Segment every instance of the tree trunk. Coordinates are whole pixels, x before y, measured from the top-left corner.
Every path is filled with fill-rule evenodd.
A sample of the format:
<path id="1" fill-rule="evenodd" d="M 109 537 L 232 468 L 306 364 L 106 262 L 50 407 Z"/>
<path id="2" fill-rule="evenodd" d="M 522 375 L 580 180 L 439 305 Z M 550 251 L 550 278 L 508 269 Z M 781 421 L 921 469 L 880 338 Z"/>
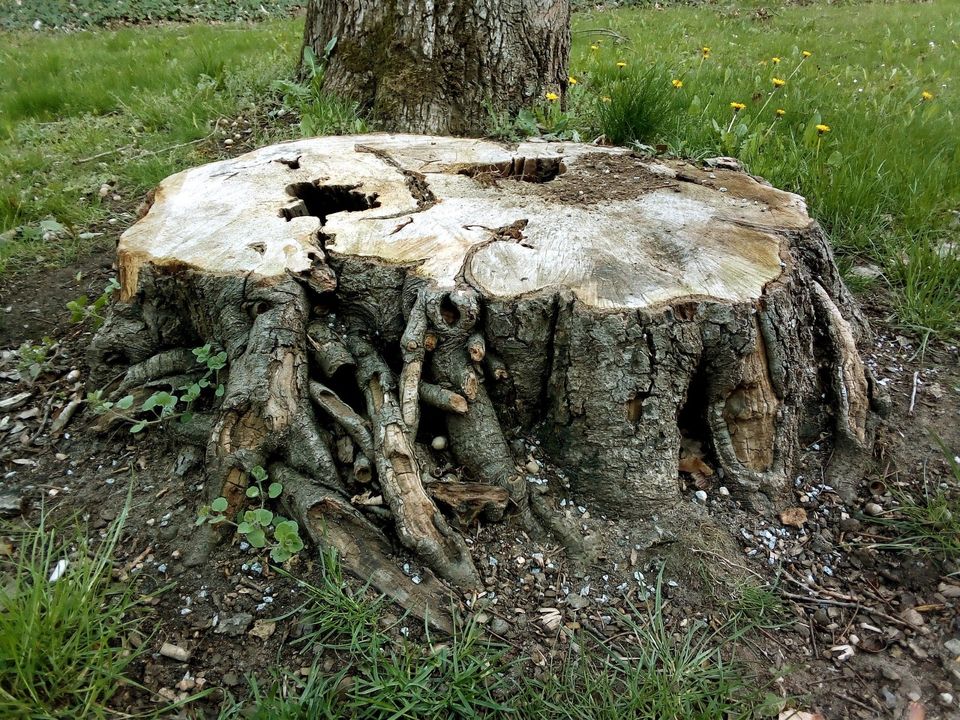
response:
<path id="1" fill-rule="evenodd" d="M 799 198 L 729 169 L 706 172 L 682 162 L 644 162 L 624 149 L 533 142 L 510 148 L 489 142 L 435 137 L 374 135 L 306 140 L 271 147 L 175 175 L 160 185 L 151 212 L 123 235 L 118 252 L 123 295 L 90 348 L 95 382 L 106 383 L 126 369 L 114 397 L 170 375 L 172 388 L 191 372 L 190 349 L 210 342 L 227 353 L 224 397 L 200 399 L 199 430 L 182 436 L 205 438 L 210 497 L 226 496 L 229 516 L 243 508 L 251 469 L 260 464 L 292 489 L 287 505 L 315 542 L 340 547 L 348 567 L 370 579 L 373 562 L 382 588 L 396 592 L 396 566 L 383 555 L 393 536 L 442 578 L 464 588 L 479 581 L 469 548 L 456 528 L 512 516 L 529 532 L 554 536 L 574 559 L 589 560 L 592 542 L 554 500 L 558 491 L 613 518 L 646 519 L 683 503 L 694 491 L 683 480 L 723 486 L 753 505 L 785 502 L 802 445 L 833 442 L 835 467 L 848 471 L 871 446 L 873 386 L 856 348 L 867 328 L 837 273 L 826 239 Z M 528 468 L 523 439 L 541 442 L 553 465 Z M 840 492 L 851 493 L 859 476 L 853 470 L 832 478 Z"/>
<path id="2" fill-rule="evenodd" d="M 385 129 L 449 135 L 482 135 L 491 113 L 514 113 L 551 90 L 561 95 L 566 89 L 570 33 L 568 0 L 450 0 L 440 3 L 412 0 L 312 0 L 308 7 L 303 44 L 322 58 L 330 40 L 337 39 L 326 67 L 323 86 L 326 91 L 356 100 L 371 111 Z"/>

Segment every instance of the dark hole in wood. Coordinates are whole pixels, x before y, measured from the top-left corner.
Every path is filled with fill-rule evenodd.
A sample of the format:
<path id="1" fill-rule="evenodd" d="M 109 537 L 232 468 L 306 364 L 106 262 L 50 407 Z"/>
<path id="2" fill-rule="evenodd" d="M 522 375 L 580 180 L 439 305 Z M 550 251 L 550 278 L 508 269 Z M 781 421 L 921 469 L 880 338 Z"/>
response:
<path id="1" fill-rule="evenodd" d="M 380 207 L 377 193 L 365 194 L 357 190 L 361 185 L 322 185 L 315 181 L 294 183 L 286 187 L 287 194 L 302 201 L 302 207 L 284 208 L 279 213 L 288 221 L 303 214 L 319 217 L 321 225 L 325 223 L 328 216 L 338 212 L 355 212 Z"/>
<path id="2" fill-rule="evenodd" d="M 345 365 L 336 370 L 332 378 L 322 378 L 321 381 L 330 388 L 334 388 L 339 398 L 359 414 L 366 416 L 367 411 L 366 402 L 361 390 L 358 386 L 355 377 L 355 367 Z"/>
<path id="3" fill-rule="evenodd" d="M 449 295 L 445 295 L 442 300 L 440 306 L 440 314 L 447 325 L 452 326 L 456 324 L 460 318 L 460 312 L 456 306 L 451 300 Z"/>
<path id="4" fill-rule="evenodd" d="M 708 410 L 708 389 L 707 376 L 702 367 L 698 369 L 691 379 L 684 402 L 678 413 L 677 424 L 682 438 L 698 442 L 705 452 L 710 448 L 710 434 L 707 414 Z"/>
<path id="5" fill-rule="evenodd" d="M 474 178 L 482 182 L 506 178 L 535 183 L 544 183 L 553 180 L 558 176 L 566 171 L 566 167 L 561 158 L 529 158 L 517 157 L 510 160 L 498 163 L 476 164 L 458 170 L 458 174 Z"/>
<path id="6" fill-rule="evenodd" d="M 643 397 L 636 396 L 629 399 L 626 403 L 626 412 L 628 420 L 632 422 L 638 422 L 642 416 Z"/>

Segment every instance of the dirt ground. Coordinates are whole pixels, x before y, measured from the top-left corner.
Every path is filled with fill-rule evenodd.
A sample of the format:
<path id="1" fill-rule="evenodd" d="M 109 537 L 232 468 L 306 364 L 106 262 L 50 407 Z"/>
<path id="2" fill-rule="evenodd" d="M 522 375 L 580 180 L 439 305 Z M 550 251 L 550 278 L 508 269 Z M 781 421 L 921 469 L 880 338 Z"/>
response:
<path id="1" fill-rule="evenodd" d="M 458 601 L 497 639 L 529 659 L 529 672 L 540 673 L 554 656 L 571 651 L 565 627 L 629 643 L 630 635 L 615 613 L 648 596 L 663 561 L 668 620 L 680 623 L 694 616 L 721 623 L 744 581 L 776 585 L 786 616 L 747 639 L 748 658 L 774 679 L 773 689 L 828 718 L 903 718 L 922 704 L 927 718 L 959 717 L 960 688 L 960 579 L 953 576 L 960 568 L 925 555 L 888 552 L 872 547 L 885 533 L 863 514 L 869 502 L 888 510 L 900 492 L 918 494 L 950 482 L 951 474 L 933 434 L 955 453 L 960 449 L 960 349 L 933 341 L 921 350 L 917 338 L 892 330 L 882 293 L 862 299 L 876 334 L 874 346 L 861 349 L 892 403 L 858 502 L 848 508 L 832 490 L 823 470 L 830 448 L 824 443 L 807 447 L 803 471 L 795 480 L 795 504 L 806 516 L 759 516 L 726 495 L 716 482 L 689 486 L 688 529 L 682 533 L 661 532 L 658 517 L 639 527 L 597 516 L 573 498 L 560 499 L 563 510 L 603 538 L 603 554 L 585 574 L 569 570 L 558 548 L 537 544 L 507 524 L 476 529 L 468 539 L 487 591 Z M 112 274 L 112 245 L 70 268 L 2 278 L 0 288 L 0 402 L 24 395 L 0 413 L 0 494 L 19 499 L 28 522 L 45 507 L 60 515 L 77 514 L 96 533 L 115 519 L 132 485 L 132 506 L 117 560 L 120 571 L 145 595 L 161 590 L 146 606 L 151 636 L 130 639 L 150 646 L 135 670 L 135 679 L 156 694 L 124 689 L 114 703 L 130 711 L 208 687 L 243 696 L 249 674 L 267 680 L 272 669 L 310 667 L 316 649 L 293 643 L 305 630 L 295 614 L 286 618 L 302 601 L 295 582 L 272 571 L 262 556 L 235 543 L 218 547 L 205 568 L 189 570 L 183 563 L 204 486 L 197 458 L 159 432 L 96 434 L 82 408 L 60 429 L 56 423 L 67 406 L 86 395 L 84 351 L 93 329 L 71 323 L 64 304 L 84 293 L 96 297 Z M 34 381 L 20 365 L 20 343 L 50 338 L 50 351 Z M 308 550 L 292 561 L 292 573 L 309 581 L 318 572 Z M 158 654 L 165 641 L 189 650 L 189 661 L 179 663 Z M 527 438 L 527 450 L 562 487 L 563 477 Z M 410 575 L 420 571 L 414 562 L 398 552 L 397 560 Z M 207 697 L 200 709 L 213 712 L 222 691 Z M 403 613 L 397 608 L 383 623 L 396 624 Z M 557 614 L 561 622 L 553 629 L 543 619 Z M 708 492 L 705 504 L 694 499 L 696 489 Z M 414 621 L 407 630 L 416 638 L 423 630 Z M 339 660 L 333 654 L 321 661 L 332 668 Z"/>

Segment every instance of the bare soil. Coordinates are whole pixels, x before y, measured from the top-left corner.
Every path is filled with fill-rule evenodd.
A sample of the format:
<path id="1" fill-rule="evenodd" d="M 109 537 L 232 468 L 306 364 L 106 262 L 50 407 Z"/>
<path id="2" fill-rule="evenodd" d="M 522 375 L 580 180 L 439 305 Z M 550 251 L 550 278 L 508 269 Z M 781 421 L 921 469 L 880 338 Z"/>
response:
<path id="1" fill-rule="evenodd" d="M 774 583 L 786 609 L 785 623 L 748 637 L 747 658 L 773 679 L 773 689 L 828 718 L 903 718 L 912 702 L 924 705 L 927 719 L 956 717 L 957 709 L 942 706 L 941 692 L 960 696 L 960 662 L 943 644 L 960 636 L 960 581 L 950 575 L 960 568 L 930 555 L 894 553 L 871 547 L 886 534 L 862 514 L 868 501 L 889 509 L 897 492 L 918 495 L 951 479 L 935 435 L 955 453 L 960 447 L 960 350 L 934 341 L 921 350 L 916 338 L 890 329 L 884 297 L 879 294 L 863 299 L 876 335 L 874 346 L 860 350 L 889 395 L 891 406 L 857 505 L 844 507 L 823 472 L 831 448 L 816 443 L 807 448 L 803 473 L 795 479 L 795 502 L 807 518 L 796 526 L 784 524 L 774 511 L 759 515 L 724 495 L 717 479 L 685 476 L 691 521 L 682 535 L 659 532 L 666 518 L 631 524 L 595 515 L 573 497 L 561 497 L 561 508 L 603 539 L 602 557 L 585 573 L 571 571 L 558 548 L 535 543 L 508 524 L 475 528 L 468 540 L 487 591 L 458 601 L 465 614 L 475 613 L 494 639 L 510 645 L 532 673 L 544 672 L 551 659 L 571 651 L 566 628 L 630 644 L 631 636 L 616 615 L 648 597 L 663 562 L 668 621 L 679 623 L 694 616 L 720 621 L 729 615 L 742 581 Z M 134 678 L 152 692 L 123 689 L 113 702 L 131 713 L 202 688 L 218 688 L 197 709 L 212 714 L 224 692 L 245 695 L 247 675 L 267 681 L 273 669 L 310 667 L 318 650 L 294 642 L 305 630 L 294 611 L 303 600 L 295 582 L 272 570 L 264 557 L 235 543 L 218 547 L 205 567 L 190 570 L 183 565 L 203 488 L 199 459 L 159 431 L 132 436 L 124 428 L 100 437 L 91 431 L 92 415 L 81 411 L 56 435 L 49 430 L 69 401 L 86 393 L 84 351 L 93 329 L 71 324 L 64 303 L 83 293 L 96 297 L 112 273 L 112 249 L 106 249 L 71 268 L 6 278 L 0 288 L 0 401 L 29 391 L 21 405 L 0 413 L 0 494 L 22 497 L 25 521 L 32 522 L 44 507 L 62 517 L 77 516 L 96 534 L 117 516 L 130 490 L 133 502 L 117 560 L 120 576 L 132 579 L 140 593 L 152 596 L 143 609 L 150 634 L 130 641 L 148 643 L 148 651 L 134 669 Z M 17 346 L 47 336 L 57 342 L 54 355 L 35 382 L 19 377 Z M 563 470 L 552 466 L 532 438 L 514 440 L 519 461 L 539 461 L 554 488 L 564 488 Z M 309 549 L 290 562 L 290 572 L 309 581 L 318 575 Z M 158 649 L 166 641 L 190 652 L 186 663 L 162 657 Z M 420 568 L 400 551 L 395 560 L 412 576 Z M 554 608 L 561 616 L 560 626 L 549 630 L 542 621 Z M 399 632 L 401 610 L 381 619 Z M 340 660 L 332 653 L 320 660 L 326 668 L 338 668 Z M 405 632 L 418 637 L 423 631 L 413 620 Z M 696 501 L 695 490 L 707 492 L 706 503 Z"/>

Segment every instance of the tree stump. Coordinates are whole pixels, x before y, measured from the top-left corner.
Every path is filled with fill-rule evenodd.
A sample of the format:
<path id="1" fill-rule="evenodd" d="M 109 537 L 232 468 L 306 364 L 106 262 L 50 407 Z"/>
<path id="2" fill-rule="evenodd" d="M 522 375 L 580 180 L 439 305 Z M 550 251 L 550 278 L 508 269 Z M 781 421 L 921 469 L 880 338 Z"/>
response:
<path id="1" fill-rule="evenodd" d="M 316 543 L 338 546 L 349 569 L 396 593 L 405 579 L 384 557 L 393 536 L 442 578 L 461 588 L 476 585 L 479 576 L 459 530 L 470 522 L 513 518 L 529 532 L 554 536 L 574 558 L 589 559 L 591 542 L 557 510 L 549 485 L 527 471 L 510 442 L 534 436 L 569 477 L 574 497 L 610 516 L 637 521 L 688 500 L 679 473 L 709 473 L 748 503 L 784 501 L 801 446 L 814 440 L 833 443 L 836 487 L 850 492 L 858 478 L 854 460 L 870 449 L 874 387 L 856 348 L 867 329 L 838 274 L 827 240 L 799 198 L 735 170 L 704 170 L 682 162 L 645 160 L 624 149 L 565 143 L 505 145 L 476 140 L 400 135 L 315 138 L 277 145 L 177 174 L 161 183 L 149 213 L 123 235 L 117 252 L 122 296 L 91 346 L 93 381 L 118 395 L 167 382 L 174 389 L 198 373 L 189 349 L 209 343 L 226 352 L 225 394 L 203 400 L 180 436 L 204 444 L 210 497 L 227 497 L 229 516 L 243 508 L 252 467 L 263 466 L 284 484 L 284 504 Z M 437 587 L 407 585 L 401 592 L 433 593 Z M 380 505 L 358 499 L 382 496 Z"/>

